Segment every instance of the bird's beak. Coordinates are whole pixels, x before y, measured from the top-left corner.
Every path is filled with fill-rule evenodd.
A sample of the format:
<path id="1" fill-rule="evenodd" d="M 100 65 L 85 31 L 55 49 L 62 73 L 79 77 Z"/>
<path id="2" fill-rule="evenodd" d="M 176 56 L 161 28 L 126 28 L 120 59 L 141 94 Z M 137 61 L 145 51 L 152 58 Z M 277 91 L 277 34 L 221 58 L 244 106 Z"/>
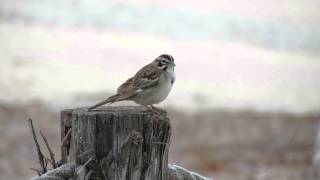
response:
<path id="1" fill-rule="evenodd" d="M 172 62 L 170 63 L 174 66 L 176 66 L 174 62 Z"/>

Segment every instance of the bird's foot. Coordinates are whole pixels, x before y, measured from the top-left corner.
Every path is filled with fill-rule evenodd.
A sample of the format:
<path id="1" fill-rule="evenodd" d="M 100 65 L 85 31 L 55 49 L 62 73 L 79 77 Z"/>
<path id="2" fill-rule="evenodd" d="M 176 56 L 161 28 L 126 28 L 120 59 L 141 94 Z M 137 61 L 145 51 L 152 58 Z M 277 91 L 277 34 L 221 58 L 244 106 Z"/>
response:
<path id="1" fill-rule="evenodd" d="M 154 110 L 158 112 L 165 111 L 164 109 L 159 108 L 152 105 L 150 105 Z"/>
<path id="2" fill-rule="evenodd" d="M 148 111 L 153 112 L 157 112 L 152 106 L 148 106 L 148 104 L 146 107 Z"/>
<path id="3" fill-rule="evenodd" d="M 160 108 L 158 108 L 152 105 L 147 105 L 146 107 L 148 111 L 156 113 L 161 112 L 165 112 L 165 110 Z"/>

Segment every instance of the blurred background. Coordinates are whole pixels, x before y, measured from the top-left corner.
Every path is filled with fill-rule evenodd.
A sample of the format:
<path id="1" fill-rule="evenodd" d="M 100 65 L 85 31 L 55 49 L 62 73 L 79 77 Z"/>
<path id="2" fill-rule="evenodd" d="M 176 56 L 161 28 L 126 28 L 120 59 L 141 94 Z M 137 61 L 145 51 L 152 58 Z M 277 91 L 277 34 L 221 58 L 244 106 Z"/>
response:
<path id="1" fill-rule="evenodd" d="M 0 167 L 1 179 L 12 180 L 28 179 L 36 174 L 28 168 L 38 167 L 37 156 L 26 120 L 32 118 L 37 128 L 41 128 L 46 135 L 56 154 L 56 159 L 60 158 L 59 139 L 60 141 L 59 113 L 61 109 L 92 105 L 114 93 L 117 87 L 139 69 L 163 53 L 171 54 L 175 59 L 177 80 L 171 94 L 159 107 L 167 109 L 173 128 L 172 143 L 170 147 L 170 162 L 219 180 L 268 180 L 293 180 L 312 179 L 312 163 L 317 125 L 320 120 L 320 0 L 261 0 L 257 1 L 245 0 L 219 0 L 203 1 L 181 0 L 130 0 L 1 0 L 0 5 Z"/>

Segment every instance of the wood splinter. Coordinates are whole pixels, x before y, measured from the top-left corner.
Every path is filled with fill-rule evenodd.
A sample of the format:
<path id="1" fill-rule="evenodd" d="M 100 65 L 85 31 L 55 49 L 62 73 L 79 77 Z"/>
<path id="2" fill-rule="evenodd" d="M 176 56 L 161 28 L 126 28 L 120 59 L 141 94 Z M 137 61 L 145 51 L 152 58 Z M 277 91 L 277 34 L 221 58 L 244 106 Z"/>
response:
<path id="1" fill-rule="evenodd" d="M 64 136 L 63 140 L 62 140 L 60 145 L 61 147 L 66 145 L 67 140 L 70 139 L 71 135 L 71 133 L 72 129 L 70 128 L 65 136 Z"/>

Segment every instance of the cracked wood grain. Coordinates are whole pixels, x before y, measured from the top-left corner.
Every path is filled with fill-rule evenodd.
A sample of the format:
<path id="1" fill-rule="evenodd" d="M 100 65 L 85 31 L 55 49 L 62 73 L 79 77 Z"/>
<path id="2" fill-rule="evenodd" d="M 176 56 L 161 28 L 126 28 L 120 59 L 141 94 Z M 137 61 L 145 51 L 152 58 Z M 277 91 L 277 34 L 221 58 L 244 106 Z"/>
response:
<path id="1" fill-rule="evenodd" d="M 61 135 L 62 141 L 71 128 L 71 137 L 69 142 L 65 146 L 61 147 L 63 151 L 62 154 L 63 162 L 71 163 L 75 163 L 77 167 L 84 167 L 84 163 L 93 158 L 93 160 L 85 166 L 87 172 L 91 172 L 85 175 L 86 179 L 136 180 L 147 180 L 151 179 L 166 180 L 168 175 L 168 150 L 170 142 L 171 128 L 166 112 L 160 112 L 156 113 L 147 111 L 141 107 L 134 107 L 130 106 L 122 107 L 115 107 L 107 106 L 88 112 L 86 108 L 82 108 L 65 110 L 61 112 Z"/>

